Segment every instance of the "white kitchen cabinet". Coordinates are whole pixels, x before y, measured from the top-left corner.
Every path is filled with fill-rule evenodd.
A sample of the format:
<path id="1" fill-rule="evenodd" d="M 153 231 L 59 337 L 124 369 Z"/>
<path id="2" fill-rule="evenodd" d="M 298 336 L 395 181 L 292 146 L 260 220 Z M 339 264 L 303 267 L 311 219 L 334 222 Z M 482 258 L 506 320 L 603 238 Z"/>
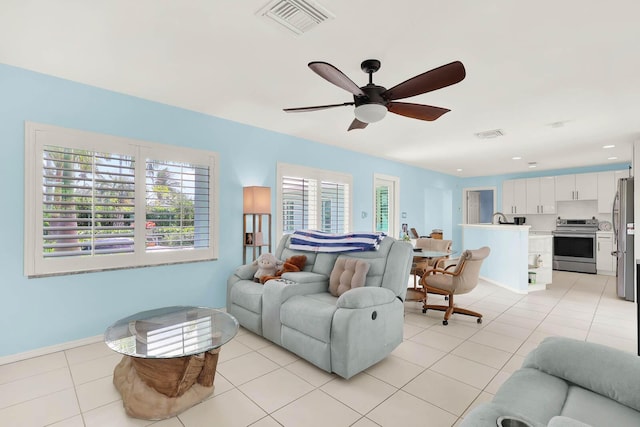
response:
<path id="1" fill-rule="evenodd" d="M 527 201 L 526 196 L 526 179 L 519 179 L 515 180 L 509 180 L 503 181 L 502 202 L 502 212 L 505 214 L 524 214 L 526 211 L 526 205 Z"/>
<path id="2" fill-rule="evenodd" d="M 612 275 L 616 275 L 616 257 L 610 254 L 615 250 L 616 246 L 614 241 L 613 232 L 603 232 L 599 231 L 597 234 L 597 241 L 596 264 L 597 274 Z"/>
<path id="3" fill-rule="evenodd" d="M 557 201 L 588 200 L 597 200 L 597 173 L 589 173 L 585 174 L 565 175 L 555 176 L 556 198 Z"/>
<path id="4" fill-rule="evenodd" d="M 598 213 L 612 213 L 612 206 L 614 197 L 617 190 L 617 185 L 619 178 L 628 177 L 628 169 L 622 170 L 602 172 L 597 174 L 598 208 Z"/>
<path id="5" fill-rule="evenodd" d="M 556 210 L 555 181 L 554 176 L 547 177 L 531 178 L 526 179 L 526 214 L 554 214 Z"/>

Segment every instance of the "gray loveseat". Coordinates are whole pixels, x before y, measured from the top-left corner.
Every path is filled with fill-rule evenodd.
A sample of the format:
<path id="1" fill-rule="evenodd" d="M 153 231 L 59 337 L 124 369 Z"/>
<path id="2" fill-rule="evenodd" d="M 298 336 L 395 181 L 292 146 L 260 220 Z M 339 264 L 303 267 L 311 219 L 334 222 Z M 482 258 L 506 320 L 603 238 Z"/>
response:
<path id="1" fill-rule="evenodd" d="M 257 267 L 250 264 L 240 266 L 227 281 L 227 311 L 236 317 L 243 327 L 285 348 L 326 371 L 335 373 L 345 378 L 349 378 L 383 359 L 403 341 L 403 330 L 404 302 L 412 259 L 412 249 L 410 244 L 386 236 L 381 242 L 377 250 L 339 254 L 301 251 L 290 249 L 290 235 L 284 235 L 274 254 L 278 259 L 283 260 L 295 255 L 305 255 L 307 260 L 303 271 L 284 273 L 281 280 L 270 280 L 263 285 L 252 280 Z M 336 297 L 329 293 L 329 279 L 335 264 L 340 257 L 364 260 L 369 266 L 364 286 L 351 289 Z"/>
<path id="2" fill-rule="evenodd" d="M 567 427 L 640 427 L 640 358 L 635 355 L 597 344 L 560 337 L 548 337 L 528 355 L 520 369 L 513 373 L 499 389 L 492 402 L 479 405 L 462 422 L 461 427 L 495 427 L 497 417 L 511 415 L 529 422 L 534 426 Z"/>

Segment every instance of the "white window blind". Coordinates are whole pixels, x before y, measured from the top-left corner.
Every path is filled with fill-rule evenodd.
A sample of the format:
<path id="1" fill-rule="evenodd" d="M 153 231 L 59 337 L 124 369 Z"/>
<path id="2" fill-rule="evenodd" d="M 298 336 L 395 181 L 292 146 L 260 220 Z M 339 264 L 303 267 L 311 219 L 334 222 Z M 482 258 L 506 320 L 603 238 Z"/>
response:
<path id="1" fill-rule="evenodd" d="M 25 227 L 25 274 L 31 277 L 87 271 L 214 259 L 217 254 L 215 242 L 217 226 L 216 207 L 216 153 L 151 143 L 27 122 L 25 129 L 25 202 L 26 223 L 35 225 Z"/>
<path id="2" fill-rule="evenodd" d="M 283 226 L 284 234 L 288 234 L 300 229 L 313 229 L 317 228 L 316 221 L 317 216 L 316 211 L 317 202 L 316 189 L 317 185 L 315 180 L 311 180 L 300 177 L 294 177 L 284 176 L 281 182 L 281 186 L 283 217 Z"/>
<path id="3" fill-rule="evenodd" d="M 289 234 L 296 230 L 305 229 L 312 229 L 335 233 L 346 232 L 350 230 L 351 204 L 350 188 L 352 184 L 352 176 L 334 172 L 283 164 L 278 164 L 278 198 L 279 202 L 278 219 L 278 235 Z"/>
<path id="4" fill-rule="evenodd" d="M 343 183 L 330 182 L 326 181 L 321 181 L 322 217 L 321 216 L 322 231 L 333 233 L 340 233 L 348 231 L 348 227 L 347 212 L 349 211 L 348 200 L 348 186 Z"/>
<path id="5" fill-rule="evenodd" d="M 133 222 L 135 195 L 135 160 L 130 156 L 112 153 L 105 153 L 55 146 L 45 146 L 43 150 L 42 185 L 43 243 L 42 248 L 44 257 L 68 257 L 129 252 L 133 252 Z"/>
<path id="6" fill-rule="evenodd" d="M 378 186 L 375 190 L 375 231 L 389 233 L 389 188 L 386 186 Z"/>
<path id="7" fill-rule="evenodd" d="M 209 170 L 207 166 L 187 163 L 153 160 L 146 160 L 146 219 L 145 226 L 147 252 L 162 249 L 184 249 L 209 246 L 209 217 L 210 211 L 209 188 Z"/>

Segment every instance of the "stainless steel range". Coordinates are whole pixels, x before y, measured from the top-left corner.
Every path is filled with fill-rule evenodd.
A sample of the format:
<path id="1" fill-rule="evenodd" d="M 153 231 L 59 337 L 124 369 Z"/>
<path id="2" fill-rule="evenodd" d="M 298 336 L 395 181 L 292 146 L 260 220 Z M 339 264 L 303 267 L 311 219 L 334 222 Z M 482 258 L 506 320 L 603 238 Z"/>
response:
<path id="1" fill-rule="evenodd" d="M 591 219 L 563 219 L 559 217 L 556 221 L 556 229 L 553 233 L 554 237 L 553 260 L 553 269 L 558 270 L 579 272 L 596 274 L 596 246 L 597 242 L 596 235 L 598 228 L 599 221 L 594 217 Z"/>

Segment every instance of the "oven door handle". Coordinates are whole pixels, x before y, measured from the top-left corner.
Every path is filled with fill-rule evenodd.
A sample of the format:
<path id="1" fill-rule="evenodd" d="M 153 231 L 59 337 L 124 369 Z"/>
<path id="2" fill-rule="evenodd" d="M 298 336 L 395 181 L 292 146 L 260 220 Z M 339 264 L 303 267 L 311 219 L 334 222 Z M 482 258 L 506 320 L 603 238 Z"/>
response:
<path id="1" fill-rule="evenodd" d="M 578 233 L 571 233 L 557 232 L 557 231 L 553 233 L 554 237 L 566 237 L 587 238 L 596 238 L 596 234 L 582 233 L 584 234 Z"/>

